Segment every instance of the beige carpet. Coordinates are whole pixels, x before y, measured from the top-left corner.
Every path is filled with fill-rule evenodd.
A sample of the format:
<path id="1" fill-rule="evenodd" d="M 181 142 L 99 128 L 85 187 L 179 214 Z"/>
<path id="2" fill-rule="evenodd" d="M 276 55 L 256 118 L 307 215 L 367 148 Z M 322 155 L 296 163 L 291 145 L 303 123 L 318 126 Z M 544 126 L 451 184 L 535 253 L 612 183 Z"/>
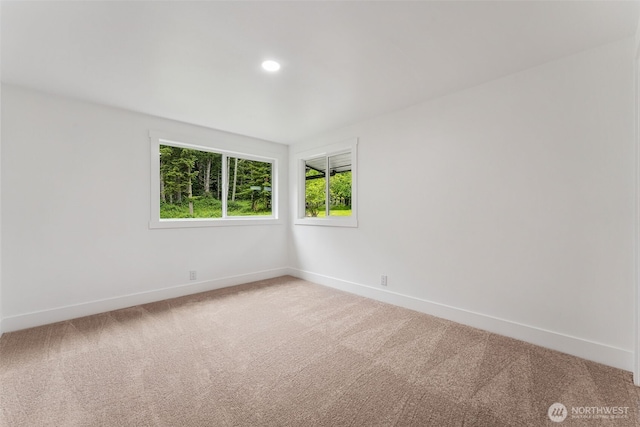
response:
<path id="1" fill-rule="evenodd" d="M 638 392 L 629 373 L 433 317 L 319 286 L 289 276 L 275 279 L 102 314 L 4 335 L 0 340 L 0 426 L 469 426 L 542 426 L 546 425 L 597 426 L 629 426 L 638 424 Z M 626 418 L 573 418 L 572 411 L 606 407 L 626 408 Z M 569 414 L 563 423 L 552 423 L 546 412 L 555 401 L 565 405 Z"/>

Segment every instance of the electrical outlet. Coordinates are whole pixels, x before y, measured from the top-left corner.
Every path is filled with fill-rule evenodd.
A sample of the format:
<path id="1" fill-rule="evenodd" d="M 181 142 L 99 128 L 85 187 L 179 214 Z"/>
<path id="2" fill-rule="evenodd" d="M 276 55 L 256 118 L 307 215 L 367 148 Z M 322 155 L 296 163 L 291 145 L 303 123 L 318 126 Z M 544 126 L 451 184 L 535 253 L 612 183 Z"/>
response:
<path id="1" fill-rule="evenodd" d="M 381 279 L 380 284 L 383 286 L 387 286 L 387 275 L 383 275 L 385 274 L 381 275 Z"/>
<path id="2" fill-rule="evenodd" d="M 197 278 L 197 272 L 195 270 L 191 270 L 193 271 L 190 271 L 190 280 L 196 280 Z"/>

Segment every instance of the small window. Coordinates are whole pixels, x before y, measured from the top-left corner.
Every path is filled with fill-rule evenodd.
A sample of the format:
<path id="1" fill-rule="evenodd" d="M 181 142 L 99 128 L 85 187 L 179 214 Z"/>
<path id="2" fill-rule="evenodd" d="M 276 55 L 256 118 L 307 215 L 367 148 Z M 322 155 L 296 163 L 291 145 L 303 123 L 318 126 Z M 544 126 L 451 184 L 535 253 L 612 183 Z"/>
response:
<path id="1" fill-rule="evenodd" d="M 150 226 L 154 228 L 203 226 L 212 225 L 230 225 L 234 223 L 247 223 L 262 219 L 276 219 L 274 208 L 275 191 L 273 186 L 276 160 L 220 150 L 152 137 L 152 187 L 152 205 Z"/>
<path id="2" fill-rule="evenodd" d="M 314 155 L 303 155 L 299 157 L 301 173 L 301 182 L 299 194 L 300 204 L 300 212 L 298 216 L 297 224 L 357 226 L 357 220 L 355 211 L 356 169 L 356 141 L 339 150 L 339 146 L 333 146 L 335 151 Z"/>

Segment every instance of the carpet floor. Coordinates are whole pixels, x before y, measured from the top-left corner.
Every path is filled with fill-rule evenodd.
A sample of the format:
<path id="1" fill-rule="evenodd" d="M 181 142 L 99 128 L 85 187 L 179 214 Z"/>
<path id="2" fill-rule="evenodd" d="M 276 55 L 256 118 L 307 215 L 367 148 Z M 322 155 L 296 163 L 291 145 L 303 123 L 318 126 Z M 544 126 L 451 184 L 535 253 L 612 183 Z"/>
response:
<path id="1" fill-rule="evenodd" d="M 5 426 L 391 426 L 632 426 L 638 424 L 639 389 L 633 386 L 631 373 L 420 313 L 367 299 L 290 277 L 277 278 L 4 334 L 0 340 L 0 425 Z M 552 422 L 547 411 L 554 402 L 566 405 L 563 423 Z"/>

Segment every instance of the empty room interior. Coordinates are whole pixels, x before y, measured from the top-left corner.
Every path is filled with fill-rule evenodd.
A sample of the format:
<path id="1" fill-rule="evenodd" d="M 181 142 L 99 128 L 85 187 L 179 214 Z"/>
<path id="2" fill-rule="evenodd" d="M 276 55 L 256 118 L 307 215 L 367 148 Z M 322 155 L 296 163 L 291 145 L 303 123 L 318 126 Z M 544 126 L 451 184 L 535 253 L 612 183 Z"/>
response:
<path id="1" fill-rule="evenodd" d="M 90 1 L 0 2 L 0 426 L 449 426 L 636 425 L 640 424 L 639 269 L 639 1 L 245 1 Z"/>

